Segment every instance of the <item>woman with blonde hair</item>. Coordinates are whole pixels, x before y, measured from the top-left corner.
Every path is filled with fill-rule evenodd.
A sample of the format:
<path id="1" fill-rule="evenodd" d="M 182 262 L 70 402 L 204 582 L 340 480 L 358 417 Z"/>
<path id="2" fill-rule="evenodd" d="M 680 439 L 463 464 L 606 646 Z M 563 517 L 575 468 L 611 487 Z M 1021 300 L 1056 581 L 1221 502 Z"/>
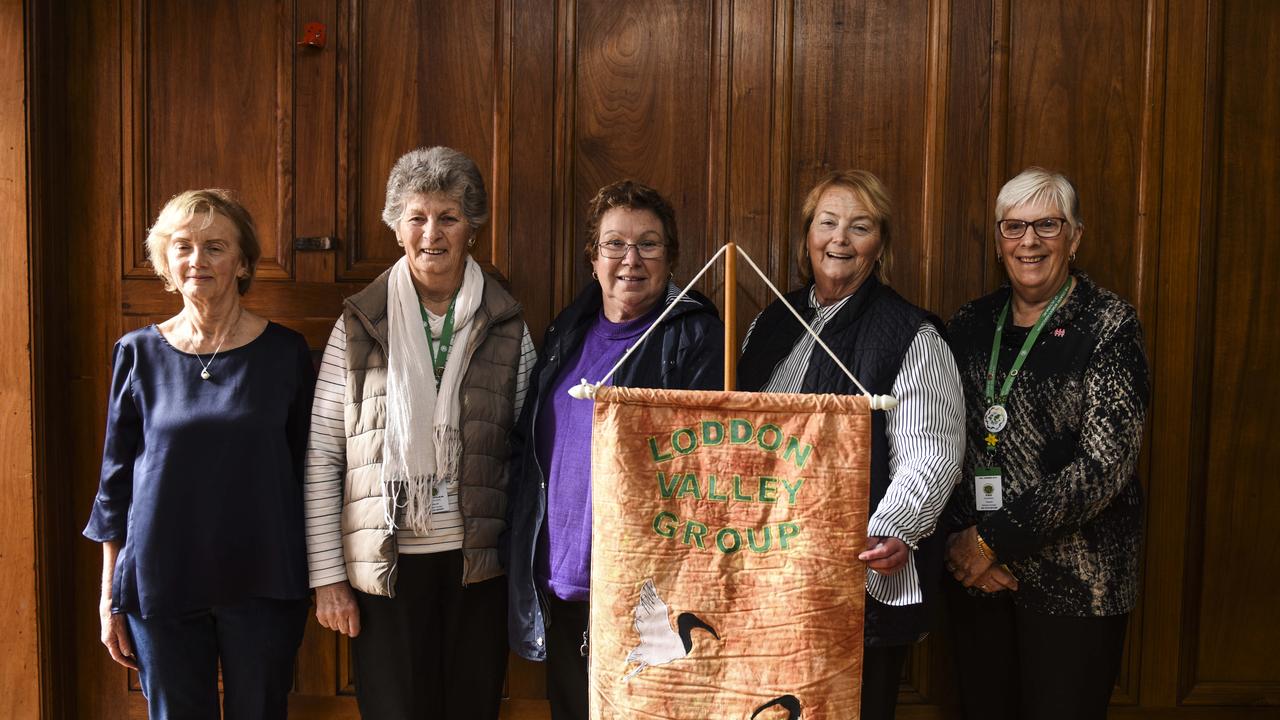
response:
<path id="1" fill-rule="evenodd" d="M 223 189 L 184 192 L 166 203 L 145 241 L 153 269 L 168 289 L 182 296 L 183 309 L 169 320 L 128 333 L 116 343 L 100 484 L 85 535 L 103 545 L 104 563 L 100 610 L 103 642 L 114 660 L 138 671 L 151 719 L 219 717 L 219 667 L 224 691 L 223 707 L 228 717 L 284 718 L 308 603 L 302 519 L 302 464 L 314 377 L 309 350 L 301 335 L 247 311 L 240 300 L 250 287 L 261 252 L 250 214 Z"/>
<path id="2" fill-rule="evenodd" d="M 802 208 L 804 242 L 800 244 L 798 260 L 807 286 L 787 295 L 787 301 L 804 315 L 812 328 L 871 393 L 895 396 L 897 409 L 872 413 L 870 509 L 866 548 L 856 558 L 867 564 L 861 718 L 893 718 L 901 672 L 910 646 L 926 635 L 942 564 L 942 542 L 933 530 L 959 473 L 963 445 L 963 401 L 954 360 L 940 332 L 941 320 L 901 298 L 888 284 L 892 245 L 891 206 L 882 182 L 869 171 L 851 170 L 828 174 L 811 189 Z M 781 300 L 764 309 L 750 327 L 738 369 L 738 387 L 746 391 L 859 394 L 857 388 L 794 318 Z"/>

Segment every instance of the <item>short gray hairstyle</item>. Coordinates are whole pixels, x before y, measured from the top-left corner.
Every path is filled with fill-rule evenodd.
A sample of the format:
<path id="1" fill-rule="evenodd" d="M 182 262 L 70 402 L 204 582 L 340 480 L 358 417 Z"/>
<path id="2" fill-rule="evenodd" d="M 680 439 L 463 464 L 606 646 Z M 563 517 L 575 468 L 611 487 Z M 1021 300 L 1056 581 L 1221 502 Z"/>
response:
<path id="1" fill-rule="evenodd" d="M 1079 200 L 1075 189 L 1071 182 L 1061 173 L 1048 170 L 1041 167 L 1033 166 L 1027 168 L 1011 179 L 1002 187 L 997 196 L 995 208 L 995 219 L 998 223 L 1009 209 L 1028 203 L 1043 202 L 1055 204 L 1059 207 L 1072 227 L 1083 227 L 1083 221 L 1080 215 Z"/>
<path id="2" fill-rule="evenodd" d="M 397 160 L 389 175 L 382 218 L 385 224 L 394 231 L 404 209 L 406 197 L 417 194 L 442 194 L 459 202 L 463 216 L 474 231 L 488 221 L 489 212 L 487 194 L 483 179 L 476 164 L 464 153 L 448 147 L 437 146 L 429 148 L 420 148 L 407 152 Z"/>

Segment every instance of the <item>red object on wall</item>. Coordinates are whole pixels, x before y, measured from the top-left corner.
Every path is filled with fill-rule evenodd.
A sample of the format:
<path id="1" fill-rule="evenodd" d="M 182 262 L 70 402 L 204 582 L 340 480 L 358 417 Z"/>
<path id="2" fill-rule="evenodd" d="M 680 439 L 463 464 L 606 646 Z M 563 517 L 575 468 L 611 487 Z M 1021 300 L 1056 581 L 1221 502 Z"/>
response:
<path id="1" fill-rule="evenodd" d="M 316 48 L 323 48 L 325 44 L 325 27 L 323 23 L 315 22 L 309 22 L 304 25 L 302 38 L 297 43 L 298 46 L 304 46 Z"/>

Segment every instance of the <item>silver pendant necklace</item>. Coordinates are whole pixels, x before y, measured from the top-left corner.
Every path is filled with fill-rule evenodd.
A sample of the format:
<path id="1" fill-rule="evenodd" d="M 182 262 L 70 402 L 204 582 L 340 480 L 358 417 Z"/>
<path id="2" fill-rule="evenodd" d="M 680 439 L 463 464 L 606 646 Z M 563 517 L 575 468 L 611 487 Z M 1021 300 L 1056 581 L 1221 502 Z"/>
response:
<path id="1" fill-rule="evenodd" d="M 210 380 L 212 376 L 209 370 L 209 368 L 215 359 L 222 346 L 230 335 L 234 333 L 240 319 L 239 314 L 236 321 L 218 344 L 208 362 L 205 362 L 199 353 L 193 352 L 196 356 L 202 367 L 200 374 L 201 379 L 206 381 Z"/>
<path id="2" fill-rule="evenodd" d="M 224 337 L 215 350 L 209 361 L 205 362 L 199 353 L 194 353 L 202 366 L 200 377 L 205 381 L 210 380 L 212 376 L 209 370 L 209 368 L 220 350 L 222 345 L 226 338 Z"/>

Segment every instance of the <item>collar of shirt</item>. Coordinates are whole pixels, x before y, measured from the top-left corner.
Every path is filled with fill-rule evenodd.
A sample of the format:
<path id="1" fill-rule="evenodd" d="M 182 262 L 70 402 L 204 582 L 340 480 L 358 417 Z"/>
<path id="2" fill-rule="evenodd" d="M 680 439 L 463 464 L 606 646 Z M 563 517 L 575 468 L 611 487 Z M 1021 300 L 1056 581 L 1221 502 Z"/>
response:
<path id="1" fill-rule="evenodd" d="M 834 317 L 853 296 L 853 293 L 830 305 L 826 306 L 821 306 L 816 293 L 816 285 L 811 286 L 808 300 L 809 304 L 815 311 L 815 317 L 813 323 L 815 332 L 823 325 Z"/>

